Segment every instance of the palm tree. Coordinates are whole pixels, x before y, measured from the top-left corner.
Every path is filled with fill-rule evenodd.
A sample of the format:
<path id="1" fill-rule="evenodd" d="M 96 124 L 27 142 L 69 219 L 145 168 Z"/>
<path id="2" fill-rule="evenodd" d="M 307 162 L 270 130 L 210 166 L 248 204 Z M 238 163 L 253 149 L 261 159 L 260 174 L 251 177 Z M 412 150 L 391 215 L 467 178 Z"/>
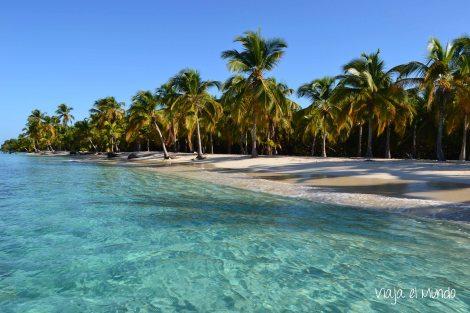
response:
<path id="1" fill-rule="evenodd" d="M 464 161 L 466 158 L 466 148 L 467 134 L 469 126 L 470 106 L 470 36 L 465 36 L 455 40 L 453 45 L 456 45 L 457 54 L 459 55 L 458 64 L 459 71 L 456 76 L 456 93 L 455 102 L 463 114 L 462 128 L 463 130 L 461 150 L 459 156 L 459 160 Z"/>
<path id="2" fill-rule="evenodd" d="M 244 93 L 244 88 L 248 83 L 246 78 L 240 75 L 235 75 L 226 80 L 222 86 L 222 96 L 221 101 L 225 109 L 224 117 L 230 116 L 230 120 L 237 131 L 236 133 L 241 149 L 242 154 L 248 154 L 248 148 L 247 135 L 248 129 L 252 128 L 250 113 L 250 99 L 247 94 Z"/>
<path id="3" fill-rule="evenodd" d="M 393 110 L 394 96 L 390 88 L 392 84 L 392 71 L 385 72 L 384 67 L 384 63 L 379 56 L 380 51 L 377 52 L 369 54 L 362 54 L 361 58 L 352 60 L 343 67 L 344 74 L 337 77 L 340 80 L 332 96 L 332 101 L 337 102 L 341 101 L 348 104 L 353 116 L 363 116 L 367 117 L 368 123 L 368 136 L 366 158 L 373 158 L 372 147 L 373 128 L 378 125 L 379 120 L 386 117 Z"/>
<path id="4" fill-rule="evenodd" d="M 437 114 L 438 128 L 436 139 L 436 153 L 438 161 L 445 161 L 442 145 L 443 130 L 446 116 L 446 111 L 453 102 L 456 94 L 455 86 L 456 81 L 460 78 L 466 63 L 468 64 L 468 48 L 465 48 L 465 37 L 454 40 L 456 41 L 443 47 L 438 39 L 432 38 L 429 42 L 427 59 L 425 63 L 415 61 L 395 67 L 394 70 L 400 74 L 399 79 L 404 86 L 408 85 L 417 86 L 421 89 L 426 91 L 428 95 L 427 104 L 427 108 L 436 107 Z"/>
<path id="5" fill-rule="evenodd" d="M 129 130 L 125 139 L 129 139 L 131 134 L 138 132 L 143 128 L 154 126 L 162 145 L 163 155 L 164 159 L 169 159 L 170 157 L 167 151 L 163 134 L 158 124 L 164 120 L 163 113 L 163 109 L 159 105 L 157 98 L 149 91 L 139 91 L 132 99 L 132 103 L 128 111 L 129 121 Z"/>
<path id="6" fill-rule="evenodd" d="M 43 136 L 42 138 L 44 141 L 48 150 L 53 151 L 54 151 L 53 146 L 52 146 L 55 141 L 57 137 L 57 127 L 59 123 L 59 119 L 57 117 L 53 116 L 44 115 L 43 120 L 42 126 L 43 130 Z"/>
<path id="7" fill-rule="evenodd" d="M 266 118 L 267 124 L 267 146 L 268 154 L 272 155 L 272 148 L 274 148 L 274 153 L 277 154 L 277 148 L 282 148 L 277 137 L 283 133 L 288 134 L 292 133 L 292 123 L 295 112 L 300 109 L 300 106 L 289 98 L 295 91 L 283 83 L 279 83 L 273 78 L 271 78 L 266 81 L 268 81 L 275 96 L 268 109 Z"/>
<path id="8" fill-rule="evenodd" d="M 92 128 L 90 123 L 88 119 L 84 119 L 84 120 L 77 121 L 74 126 L 77 132 L 78 140 L 78 144 L 79 148 L 82 144 L 82 141 L 84 141 L 91 144 L 91 145 L 96 153 L 97 151 L 97 147 L 94 143 L 92 139 Z"/>
<path id="9" fill-rule="evenodd" d="M 26 126 L 24 130 L 29 138 L 31 138 L 34 151 L 37 152 L 39 151 L 39 144 L 42 138 L 43 134 L 43 127 L 44 114 L 40 111 L 36 109 L 32 111 L 27 120 Z"/>
<path id="10" fill-rule="evenodd" d="M 225 92 L 220 101 L 223 109 L 223 113 L 221 119 L 219 119 L 217 126 L 221 133 L 221 137 L 226 141 L 227 147 L 227 153 L 230 154 L 232 153 L 232 145 L 234 144 L 235 138 L 240 138 L 240 132 L 239 125 L 235 119 L 234 113 L 232 109 L 232 103 L 225 98 Z M 225 83 L 221 89 L 223 90 L 226 88 Z M 240 142 L 241 147 L 243 142 Z"/>
<path id="11" fill-rule="evenodd" d="M 392 126 L 398 136 L 403 136 L 408 126 L 412 124 L 416 111 L 414 99 L 409 97 L 409 94 L 400 86 L 395 84 L 389 88 L 390 104 L 388 111 L 383 114 L 379 123 L 379 134 L 385 129 L 386 135 L 385 158 L 391 159 L 391 154 L 390 143 Z"/>
<path id="12" fill-rule="evenodd" d="M 210 106 L 205 114 L 200 118 L 202 127 L 205 132 L 209 134 L 209 148 L 210 154 L 214 154 L 214 138 L 213 138 L 217 131 L 218 123 L 221 118 L 223 114 L 223 108 L 220 104 L 219 106 Z M 220 102 L 214 99 L 216 102 L 220 103 Z"/>
<path id="13" fill-rule="evenodd" d="M 257 127 L 260 122 L 260 116 L 265 114 L 268 106 L 275 96 L 267 85 L 264 76 L 265 72 L 272 70 L 277 64 L 283 55 L 287 44 L 281 39 L 276 38 L 272 39 L 266 39 L 261 36 L 260 32 L 253 32 L 249 31 L 236 38 L 234 42 L 239 42 L 243 47 L 242 51 L 234 50 L 229 50 L 222 52 L 222 58 L 228 60 L 228 67 L 233 72 L 247 75 L 246 80 L 238 81 L 243 83 L 239 88 L 239 94 L 237 103 L 241 105 L 246 105 L 246 116 L 250 118 L 251 122 L 252 151 L 251 153 L 252 157 L 257 157 Z M 250 100 L 246 101 L 247 97 Z"/>
<path id="14" fill-rule="evenodd" d="M 470 83 L 467 78 L 467 81 L 463 87 L 458 91 L 456 99 L 456 103 L 459 105 L 460 109 L 463 114 L 462 125 L 463 134 L 462 135 L 462 139 L 461 150 L 459 156 L 459 160 L 463 161 L 466 160 L 466 150 L 467 134 L 470 122 L 469 120 L 470 112 Z"/>
<path id="15" fill-rule="evenodd" d="M 64 104 L 60 104 L 57 109 L 55 113 L 56 113 L 59 120 L 60 127 L 58 127 L 59 133 L 59 149 L 61 149 L 63 144 L 66 148 L 67 147 L 67 143 L 68 135 L 70 135 L 69 128 L 68 130 L 68 125 L 74 118 L 74 116 L 70 112 L 74 109 Z"/>
<path id="16" fill-rule="evenodd" d="M 118 138 L 122 132 L 124 117 L 124 103 L 116 101 L 114 97 L 108 97 L 95 101 L 94 106 L 90 111 L 92 123 L 103 133 L 106 139 L 106 144 L 112 153 L 113 152 L 119 150 L 118 143 Z"/>
<path id="17" fill-rule="evenodd" d="M 173 145 L 173 149 L 175 153 L 178 152 L 178 141 L 179 123 L 181 118 L 180 113 L 176 111 L 171 109 L 173 105 L 177 98 L 177 94 L 173 87 L 166 83 L 159 87 L 156 91 L 155 96 L 157 100 L 164 110 L 164 113 L 168 122 L 168 130 L 169 136 Z"/>
<path id="18" fill-rule="evenodd" d="M 325 77 L 323 78 L 314 80 L 311 82 L 303 85 L 298 89 L 297 93 L 299 97 L 307 97 L 312 101 L 311 105 L 307 108 L 305 117 L 308 122 L 306 128 L 307 131 L 312 132 L 316 134 L 317 130 L 321 132 L 322 138 L 322 156 L 326 158 L 326 139 L 334 140 L 337 129 L 336 117 L 339 110 L 337 106 L 332 103 L 331 98 L 335 85 L 335 78 L 331 77 Z"/>
<path id="19" fill-rule="evenodd" d="M 56 112 L 57 115 L 63 127 L 65 128 L 69 123 L 70 122 L 74 120 L 74 116 L 70 113 L 73 109 L 73 108 L 68 106 L 65 104 L 60 104 L 57 109 Z"/>
<path id="20" fill-rule="evenodd" d="M 458 129 L 461 124 L 462 128 L 462 140 L 460 152 L 459 156 L 459 160 L 464 161 L 466 160 L 466 150 L 467 134 L 469 126 L 470 106 L 470 85 L 469 76 L 465 76 L 467 77 L 462 77 L 462 79 L 457 81 L 455 85 L 456 89 L 455 97 L 453 103 L 450 107 L 448 117 L 446 121 L 447 131 L 449 134 Z"/>
<path id="21" fill-rule="evenodd" d="M 171 79 L 169 83 L 175 90 L 177 94 L 176 99 L 172 107 L 173 110 L 193 116 L 196 124 L 198 146 L 197 159 L 203 159 L 200 124 L 200 119 L 201 115 L 208 114 L 208 115 L 215 114 L 220 115 L 222 112 L 222 107 L 208 92 L 208 88 L 215 87 L 220 88 L 220 83 L 215 81 L 203 81 L 198 71 L 191 69 L 184 69 Z"/>

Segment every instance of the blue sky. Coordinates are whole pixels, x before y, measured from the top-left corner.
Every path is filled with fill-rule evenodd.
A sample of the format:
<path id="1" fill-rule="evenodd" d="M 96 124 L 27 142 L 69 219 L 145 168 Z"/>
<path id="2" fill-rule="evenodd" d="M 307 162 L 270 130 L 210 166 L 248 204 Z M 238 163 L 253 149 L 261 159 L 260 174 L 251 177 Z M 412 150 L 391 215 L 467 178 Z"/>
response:
<path id="1" fill-rule="evenodd" d="M 229 75 L 225 63 L 220 57 L 221 51 L 237 47 L 233 42 L 234 37 L 247 30 L 261 30 L 265 37 L 280 37 L 286 40 L 289 46 L 283 60 L 272 74 L 293 88 L 297 88 L 302 83 L 321 76 L 338 74 L 342 64 L 364 52 L 371 52 L 380 48 L 387 65 L 391 66 L 411 60 L 425 58 L 428 38 L 434 36 L 445 42 L 470 31 L 470 1 L 409 0 L 405 1 L 258 1 L 148 1 L 132 0 L 28 1 L 16 0 L 2 3 L 0 14 L 0 141 L 17 135 L 21 130 L 30 111 L 36 108 L 52 114 L 59 103 L 66 103 L 73 106 L 75 118 L 84 118 L 95 100 L 110 95 L 129 104 L 130 97 L 139 89 L 154 89 L 181 69 L 188 67 L 197 68 L 205 79 L 225 80 Z"/>

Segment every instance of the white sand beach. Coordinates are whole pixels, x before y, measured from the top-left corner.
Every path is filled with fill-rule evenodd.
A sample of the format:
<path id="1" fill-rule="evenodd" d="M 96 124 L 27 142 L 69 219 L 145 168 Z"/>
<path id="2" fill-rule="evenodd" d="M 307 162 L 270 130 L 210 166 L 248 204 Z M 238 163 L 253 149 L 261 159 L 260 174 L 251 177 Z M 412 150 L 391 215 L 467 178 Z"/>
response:
<path id="1" fill-rule="evenodd" d="M 317 202 L 339 204 L 377 210 L 406 213 L 416 215 L 468 221 L 470 208 L 470 162 L 443 162 L 394 159 L 390 160 L 380 159 L 367 160 L 360 158 L 326 158 L 287 156 L 261 156 L 254 159 L 248 156 L 219 154 L 208 155 L 205 160 L 194 160 L 195 155 L 187 153 L 172 153 L 172 159 L 163 161 L 160 152 L 139 152 L 140 158 L 127 160 L 128 153 L 122 153 L 118 157 L 110 159 L 103 155 L 69 156 L 83 161 L 111 163 L 127 166 L 145 167 L 169 175 L 176 175 L 249 190 L 305 199 Z"/>

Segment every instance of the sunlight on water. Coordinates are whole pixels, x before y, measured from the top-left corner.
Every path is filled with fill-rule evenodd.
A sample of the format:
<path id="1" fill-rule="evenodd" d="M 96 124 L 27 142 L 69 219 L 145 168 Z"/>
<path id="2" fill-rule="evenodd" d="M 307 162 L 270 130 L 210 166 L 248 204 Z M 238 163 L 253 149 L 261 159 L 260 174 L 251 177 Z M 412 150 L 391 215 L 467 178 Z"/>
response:
<path id="1" fill-rule="evenodd" d="M 70 162 L 65 159 L 0 155 L 0 312 L 264 312 L 269 311 L 298 312 L 331 311 L 335 310 L 369 312 L 377 311 L 468 312 L 470 300 L 470 241 L 468 228 L 447 222 L 407 218 L 399 216 L 317 204 L 251 192 L 173 177 L 165 177 L 142 169 L 107 166 Z M 413 288 L 453 288 L 457 293 L 455 299 L 401 299 L 394 306 L 391 299 L 377 299 L 375 289 L 396 287 L 406 290 Z"/>

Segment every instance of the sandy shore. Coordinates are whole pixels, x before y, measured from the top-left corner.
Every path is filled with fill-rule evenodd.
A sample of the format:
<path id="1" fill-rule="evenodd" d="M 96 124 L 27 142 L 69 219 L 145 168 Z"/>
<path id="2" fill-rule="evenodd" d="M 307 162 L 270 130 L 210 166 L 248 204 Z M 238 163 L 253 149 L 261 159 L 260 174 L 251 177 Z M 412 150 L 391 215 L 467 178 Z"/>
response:
<path id="1" fill-rule="evenodd" d="M 103 155 L 70 156 L 83 161 L 112 163 L 122 165 L 147 167 L 162 173 L 187 177 L 240 188 L 286 196 L 297 197 L 323 203 L 332 203 L 378 210 L 383 210 L 464 221 L 470 221 L 470 163 L 452 162 L 439 163 L 432 161 L 405 160 L 395 159 L 391 160 L 375 159 L 368 161 L 363 159 L 339 158 L 321 158 L 286 156 L 261 156 L 255 159 L 240 155 L 208 155 L 205 160 L 196 161 L 193 154 L 182 153 L 174 154 L 174 159 L 163 161 L 160 153 L 141 152 L 142 158 L 127 160 L 128 153 L 121 154 L 116 158 L 108 159 Z"/>

